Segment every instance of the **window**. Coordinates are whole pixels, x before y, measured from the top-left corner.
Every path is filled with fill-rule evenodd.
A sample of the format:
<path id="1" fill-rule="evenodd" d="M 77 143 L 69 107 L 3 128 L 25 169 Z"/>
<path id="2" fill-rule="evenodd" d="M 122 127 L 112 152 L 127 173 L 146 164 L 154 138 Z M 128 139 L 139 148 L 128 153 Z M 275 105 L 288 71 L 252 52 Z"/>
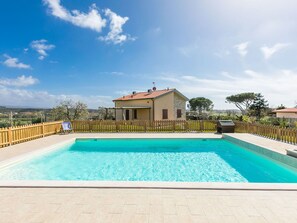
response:
<path id="1" fill-rule="evenodd" d="M 181 118 L 182 116 L 182 110 L 181 109 L 177 109 L 177 118 Z"/>
<path id="2" fill-rule="evenodd" d="M 133 119 L 137 119 L 137 111 L 138 110 L 134 109 L 133 114 Z"/>
<path id="3" fill-rule="evenodd" d="M 168 119 L 168 109 L 162 109 L 162 119 Z"/>

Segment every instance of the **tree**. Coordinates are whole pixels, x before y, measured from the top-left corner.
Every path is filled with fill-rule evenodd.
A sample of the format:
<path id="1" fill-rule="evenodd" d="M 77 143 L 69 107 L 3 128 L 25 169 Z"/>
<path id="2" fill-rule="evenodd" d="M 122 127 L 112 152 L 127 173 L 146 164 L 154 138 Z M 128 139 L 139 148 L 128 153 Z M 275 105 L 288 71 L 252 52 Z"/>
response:
<path id="1" fill-rule="evenodd" d="M 96 117 L 100 120 L 111 120 L 115 118 L 114 115 L 114 110 L 109 109 L 104 107 L 99 107 L 98 110 L 98 117 Z"/>
<path id="2" fill-rule="evenodd" d="M 262 94 L 258 93 L 259 94 L 255 94 L 255 98 L 249 109 L 251 114 L 256 116 L 258 120 L 262 116 L 263 112 L 268 109 L 268 102 L 267 102 Z"/>
<path id="3" fill-rule="evenodd" d="M 212 110 L 213 106 L 213 102 L 209 99 L 202 97 L 197 97 L 189 100 L 190 108 L 193 111 L 198 111 L 199 113 L 199 115 L 201 115 L 203 111 L 208 111 Z"/>
<path id="4" fill-rule="evenodd" d="M 51 113 L 55 120 L 66 120 L 70 121 L 82 119 L 87 119 L 89 114 L 87 107 L 87 105 L 79 101 L 75 102 L 71 100 L 64 100 L 58 105 L 52 109 Z"/>
<path id="5" fill-rule="evenodd" d="M 280 105 L 276 108 L 276 110 L 285 109 L 286 107 L 282 104 Z"/>
<path id="6" fill-rule="evenodd" d="M 256 96 L 256 94 L 252 92 L 248 92 L 246 93 L 242 93 L 234 95 L 233 95 L 226 97 L 226 101 L 227 103 L 231 103 L 235 104 L 235 106 L 243 113 L 241 114 L 246 114 L 248 110 L 253 102 Z"/>

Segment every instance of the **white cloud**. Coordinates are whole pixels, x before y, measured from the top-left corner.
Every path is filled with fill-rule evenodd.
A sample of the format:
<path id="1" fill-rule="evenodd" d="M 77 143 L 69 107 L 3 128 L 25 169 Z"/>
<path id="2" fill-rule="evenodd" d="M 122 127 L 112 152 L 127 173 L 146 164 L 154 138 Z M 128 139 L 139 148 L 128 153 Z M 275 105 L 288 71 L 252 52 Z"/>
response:
<path id="1" fill-rule="evenodd" d="M 52 50 L 56 46 L 52 44 L 48 44 L 48 41 L 44 39 L 40 39 L 42 40 L 35 40 L 31 42 L 31 48 L 37 51 L 39 55 L 38 59 L 43 60 L 47 55 L 48 57 L 48 55 L 47 51 Z"/>
<path id="2" fill-rule="evenodd" d="M 248 49 L 249 42 L 244 42 L 236 45 L 234 45 L 234 48 L 236 48 L 238 52 L 242 57 L 246 56 L 246 55 L 248 52 L 247 47 Z"/>
<path id="3" fill-rule="evenodd" d="M 230 95 L 245 92 L 251 92 L 262 93 L 269 102 L 270 106 L 275 106 L 283 104 L 289 107 L 294 105 L 294 103 L 297 99 L 296 94 L 291 93 L 296 91 L 297 76 L 297 72 L 292 70 L 277 70 L 273 72 L 262 73 L 251 70 L 246 70 L 235 75 L 227 72 L 222 72 L 220 77 L 213 79 L 200 77 L 196 75 L 174 74 L 170 79 L 168 75 L 163 77 L 162 75 L 159 79 L 160 84 L 167 86 L 169 85 L 176 88 L 190 98 L 202 96 L 207 97 L 214 101 L 215 108 L 220 109 L 232 108 L 232 104 L 225 104 L 225 98 Z"/>
<path id="4" fill-rule="evenodd" d="M 220 58 L 223 58 L 230 55 L 231 54 L 229 50 L 223 50 L 225 51 L 215 52 L 214 55 Z"/>
<path id="5" fill-rule="evenodd" d="M 113 98 L 109 96 L 92 95 L 88 96 L 83 96 L 74 94 L 72 95 L 68 95 L 58 94 L 60 95 L 51 94 L 46 91 L 35 91 L 24 89 L 18 89 L 0 85 L 0 91 L 1 105 L 8 106 L 14 105 L 12 106 L 38 107 L 49 108 L 54 106 L 62 100 L 71 99 L 77 101 L 81 101 L 87 104 L 91 108 L 97 109 L 100 106 L 104 106 L 109 107 L 113 106 L 112 100 Z"/>
<path id="6" fill-rule="evenodd" d="M 18 58 L 13 58 L 8 55 L 4 55 L 5 58 L 6 56 L 6 60 L 3 63 L 5 66 L 13 68 L 25 69 L 29 69 L 31 68 L 30 65 L 29 65 L 19 62 Z"/>
<path id="7" fill-rule="evenodd" d="M 137 38 L 131 36 L 127 34 L 123 34 L 123 25 L 130 19 L 127 17 L 122 17 L 109 9 L 104 9 L 104 15 L 108 18 L 102 18 L 96 5 L 92 4 L 90 8 L 88 13 L 81 12 L 78 10 L 74 10 L 70 11 L 61 5 L 61 0 L 42 0 L 49 8 L 52 15 L 57 17 L 65 21 L 72 23 L 72 24 L 83 28 L 87 28 L 100 33 L 105 26 L 106 28 L 107 20 L 109 21 L 109 27 L 110 31 L 108 32 L 106 36 L 101 36 L 97 39 L 104 41 L 108 43 L 119 44 L 123 43 L 129 40 L 133 41 Z"/>
<path id="8" fill-rule="evenodd" d="M 4 78 L 0 78 L 0 85 L 4 86 L 21 87 L 26 87 L 28 86 L 37 84 L 39 82 L 38 79 L 34 78 L 31 76 L 25 77 L 27 76 L 21 75 L 23 76 L 20 76 L 15 79 Z"/>
<path id="9" fill-rule="evenodd" d="M 74 10 L 70 11 L 63 7 L 61 4 L 60 0 L 44 0 L 44 2 L 50 9 L 52 15 L 57 17 L 65 21 L 72 23 L 72 24 L 83 28 L 87 28 L 93 30 L 97 32 L 101 32 L 102 28 L 106 26 L 106 20 L 102 18 L 95 4 L 93 4 L 90 8 L 88 13 L 81 12 L 78 10 Z"/>
<path id="10" fill-rule="evenodd" d="M 271 55 L 272 56 L 279 51 L 291 45 L 288 43 L 278 43 L 273 46 L 271 47 L 264 46 L 259 49 L 261 50 L 263 54 L 265 59 L 270 59 Z"/>
<path id="11" fill-rule="evenodd" d="M 130 19 L 127 17 L 122 17 L 113 12 L 109 9 L 106 9 L 105 11 L 105 15 L 109 18 L 110 22 L 110 26 L 109 24 L 110 29 L 109 33 L 105 36 L 103 37 L 99 37 L 100 40 L 113 43 L 114 44 L 120 44 L 128 40 L 135 40 L 135 38 L 125 34 L 122 34 L 123 31 L 122 26 Z"/>
<path id="12" fill-rule="evenodd" d="M 186 57 L 190 57 L 194 54 L 197 53 L 199 46 L 198 48 L 198 44 L 194 43 L 196 44 L 193 44 L 185 46 L 179 47 L 177 48 L 180 54 Z"/>

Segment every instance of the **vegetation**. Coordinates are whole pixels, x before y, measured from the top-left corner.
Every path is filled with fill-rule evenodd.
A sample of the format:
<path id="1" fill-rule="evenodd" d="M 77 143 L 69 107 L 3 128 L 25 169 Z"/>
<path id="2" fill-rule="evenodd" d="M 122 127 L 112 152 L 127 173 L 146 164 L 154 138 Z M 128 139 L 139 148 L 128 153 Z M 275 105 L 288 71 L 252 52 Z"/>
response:
<path id="1" fill-rule="evenodd" d="M 71 100 L 65 100 L 61 102 L 60 103 L 60 104 L 52 109 L 51 113 L 54 118 L 54 120 L 66 120 L 70 121 L 75 120 L 79 120 L 88 119 L 89 113 L 87 107 L 87 105 L 79 101 L 75 102 Z"/>
<path id="2" fill-rule="evenodd" d="M 97 117 L 94 119 L 101 120 L 114 120 L 115 118 L 115 112 L 112 108 L 112 110 L 104 107 L 99 107 L 98 110 L 98 117 Z"/>
<path id="3" fill-rule="evenodd" d="M 213 106 L 213 102 L 210 99 L 202 97 L 197 97 L 189 100 L 190 108 L 191 111 L 198 111 L 199 115 L 202 115 L 202 112 L 204 112 L 212 110 L 214 105 Z"/>
<path id="4" fill-rule="evenodd" d="M 276 110 L 283 109 L 287 108 L 282 104 L 278 106 L 277 106 Z"/>
<path id="5" fill-rule="evenodd" d="M 252 104 L 250 105 L 249 110 L 251 111 L 249 111 L 252 116 L 256 116 L 257 120 L 264 116 L 266 110 L 267 112 L 268 108 L 268 102 L 267 102 L 262 94 L 258 93 L 259 94 L 255 94 L 255 97 Z"/>
<path id="6" fill-rule="evenodd" d="M 227 103 L 231 103 L 235 105 L 242 113 L 243 115 L 247 113 L 248 111 L 248 110 L 253 103 L 255 98 L 256 98 L 256 94 L 252 92 L 248 92 L 246 93 L 242 93 L 234 95 L 233 95 L 226 97 L 226 101 Z"/>

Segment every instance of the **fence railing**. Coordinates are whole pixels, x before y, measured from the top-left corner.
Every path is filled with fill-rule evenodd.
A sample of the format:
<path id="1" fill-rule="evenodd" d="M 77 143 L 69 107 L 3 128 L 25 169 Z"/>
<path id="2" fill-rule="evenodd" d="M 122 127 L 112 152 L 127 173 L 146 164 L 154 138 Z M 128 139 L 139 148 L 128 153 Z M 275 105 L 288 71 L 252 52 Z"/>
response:
<path id="1" fill-rule="evenodd" d="M 59 122 L 52 122 L 36 124 L 21 126 L 12 127 L 6 128 L 0 128 L 0 147 L 3 147 L 23 142 L 43 137 L 50 135 L 55 134 L 60 131 L 61 125 L 61 121 L 57 121 Z"/>
<path id="2" fill-rule="evenodd" d="M 216 132 L 217 126 L 217 121 L 208 120 L 172 121 L 174 120 L 162 121 L 111 121 L 105 120 L 103 121 L 72 121 L 72 127 L 75 132 L 152 132 Z M 3 147 L 39 138 L 58 133 L 61 128 L 61 121 L 56 122 L 52 122 L 37 124 L 7 128 L 0 128 L 0 147 Z M 235 132 L 240 133 L 248 133 L 266 137 L 272 139 L 294 144 L 297 144 L 297 129 L 282 128 L 275 126 L 257 124 L 253 124 L 242 122 L 235 122 Z"/>
<path id="3" fill-rule="evenodd" d="M 72 121 L 72 127 L 75 132 L 187 132 L 191 131 L 204 132 L 212 132 L 216 131 L 216 121 L 207 121 L 203 120 L 199 121 L 170 120 L 152 121 L 109 121 L 103 120 L 105 121 Z"/>
<path id="4" fill-rule="evenodd" d="M 297 144 L 297 129 L 295 128 L 283 128 L 276 126 L 267 125 L 252 123 L 239 122 L 235 122 L 235 132 L 242 133 L 248 133 L 257 135 L 276 140 L 284 142 L 293 144 Z"/>

